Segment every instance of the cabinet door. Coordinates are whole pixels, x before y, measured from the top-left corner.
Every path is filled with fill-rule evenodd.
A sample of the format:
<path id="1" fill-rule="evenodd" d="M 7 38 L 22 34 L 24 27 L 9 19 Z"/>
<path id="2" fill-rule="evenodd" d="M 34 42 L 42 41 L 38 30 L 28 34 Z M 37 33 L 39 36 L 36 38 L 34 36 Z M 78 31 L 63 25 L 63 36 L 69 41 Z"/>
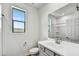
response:
<path id="1" fill-rule="evenodd" d="M 39 49 L 39 56 L 47 56 L 47 55 L 44 51 L 44 47 L 42 45 L 38 45 Z"/>
<path id="2" fill-rule="evenodd" d="M 55 53 L 55 56 L 64 56 L 57 53 Z"/>
<path id="3" fill-rule="evenodd" d="M 45 49 L 45 53 L 49 56 L 54 56 L 54 52 L 46 48 Z"/>
<path id="4" fill-rule="evenodd" d="M 47 54 L 42 51 L 39 51 L 39 56 L 49 56 Z"/>
<path id="5" fill-rule="evenodd" d="M 39 49 L 40 50 L 44 51 L 44 47 L 42 45 L 38 45 Z"/>

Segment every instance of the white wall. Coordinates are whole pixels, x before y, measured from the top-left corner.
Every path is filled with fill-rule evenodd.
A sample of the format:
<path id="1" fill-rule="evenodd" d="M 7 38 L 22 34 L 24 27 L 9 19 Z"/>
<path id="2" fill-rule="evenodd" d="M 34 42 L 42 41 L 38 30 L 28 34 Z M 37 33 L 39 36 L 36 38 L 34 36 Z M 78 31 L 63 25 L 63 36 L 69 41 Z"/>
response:
<path id="1" fill-rule="evenodd" d="M 0 57 L 2 54 L 2 43 L 1 40 L 2 42 L 1 35 L 1 3 L 0 5 Z"/>
<path id="2" fill-rule="evenodd" d="M 44 40 L 48 39 L 48 14 L 49 14 L 64 6 L 68 4 L 66 3 L 50 3 L 52 4 L 48 4 L 44 6 L 44 7 L 39 10 L 40 18 L 40 25 L 41 23 L 40 28 L 40 40 Z"/>
<path id="3" fill-rule="evenodd" d="M 37 41 L 39 40 L 39 24 L 38 13 L 37 9 L 34 8 L 30 6 L 23 4 L 18 3 L 20 4 L 4 4 L 6 3 L 2 4 L 2 8 L 3 6 L 2 11 L 5 16 L 3 18 L 3 55 L 24 55 L 23 45 L 25 41 L 26 41 L 28 45 L 30 48 L 37 45 Z M 28 11 L 28 18 L 26 26 L 26 32 L 24 33 L 12 33 L 11 20 L 11 6 L 14 6 L 19 7 L 23 9 Z"/>

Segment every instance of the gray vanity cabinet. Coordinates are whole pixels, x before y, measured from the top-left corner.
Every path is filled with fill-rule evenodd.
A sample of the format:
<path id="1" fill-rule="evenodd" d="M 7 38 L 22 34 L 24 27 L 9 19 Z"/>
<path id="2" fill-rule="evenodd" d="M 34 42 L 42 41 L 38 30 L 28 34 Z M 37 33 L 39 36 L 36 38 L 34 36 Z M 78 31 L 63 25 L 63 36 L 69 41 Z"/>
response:
<path id="1" fill-rule="evenodd" d="M 45 47 L 39 44 L 38 46 L 39 48 L 39 56 L 60 56 L 60 55 L 53 51 L 52 51 Z"/>

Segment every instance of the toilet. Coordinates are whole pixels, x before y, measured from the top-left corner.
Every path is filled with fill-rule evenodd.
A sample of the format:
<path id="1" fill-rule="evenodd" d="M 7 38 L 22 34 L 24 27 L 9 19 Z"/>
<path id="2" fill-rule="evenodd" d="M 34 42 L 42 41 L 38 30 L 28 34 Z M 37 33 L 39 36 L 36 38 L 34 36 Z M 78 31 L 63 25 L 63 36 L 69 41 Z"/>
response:
<path id="1" fill-rule="evenodd" d="M 38 55 L 39 51 L 40 50 L 36 47 L 34 48 L 33 48 L 29 50 L 29 54 L 32 56 L 34 56 Z"/>

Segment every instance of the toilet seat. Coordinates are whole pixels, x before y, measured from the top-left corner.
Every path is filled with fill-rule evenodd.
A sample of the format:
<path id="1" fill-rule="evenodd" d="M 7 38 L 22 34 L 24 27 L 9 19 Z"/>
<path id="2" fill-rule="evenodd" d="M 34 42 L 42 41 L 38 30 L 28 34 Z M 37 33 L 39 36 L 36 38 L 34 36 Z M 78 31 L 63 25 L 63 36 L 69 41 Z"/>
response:
<path id="1" fill-rule="evenodd" d="M 38 53 L 39 49 L 37 48 L 33 48 L 29 50 L 29 52 L 31 55 L 36 54 Z"/>

